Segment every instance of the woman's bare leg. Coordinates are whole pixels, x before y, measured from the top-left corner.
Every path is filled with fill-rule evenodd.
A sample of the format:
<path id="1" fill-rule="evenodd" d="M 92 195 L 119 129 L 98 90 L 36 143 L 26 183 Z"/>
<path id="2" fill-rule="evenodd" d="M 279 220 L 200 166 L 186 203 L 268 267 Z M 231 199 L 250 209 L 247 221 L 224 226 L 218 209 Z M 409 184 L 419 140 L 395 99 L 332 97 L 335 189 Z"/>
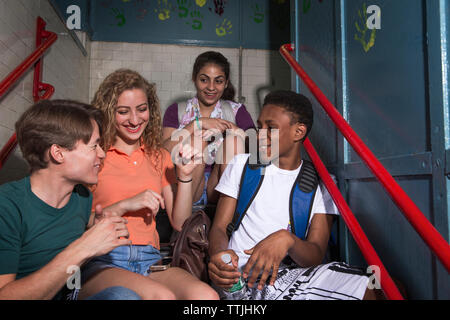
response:
<path id="1" fill-rule="evenodd" d="M 186 271 L 180 268 L 172 267 L 164 271 L 158 272 L 152 272 L 149 276 L 149 278 L 163 285 L 171 290 L 174 294 L 177 300 L 217 300 L 219 299 L 218 295 L 214 289 L 204 282 L 201 281 Z"/>
<path id="2" fill-rule="evenodd" d="M 79 294 L 79 299 L 82 300 L 87 298 L 109 287 L 120 286 L 127 288 L 135 292 L 144 300 L 171 300 L 175 299 L 175 294 L 166 286 L 150 278 L 133 272 L 118 268 L 106 268 L 93 275 L 82 287 Z"/>

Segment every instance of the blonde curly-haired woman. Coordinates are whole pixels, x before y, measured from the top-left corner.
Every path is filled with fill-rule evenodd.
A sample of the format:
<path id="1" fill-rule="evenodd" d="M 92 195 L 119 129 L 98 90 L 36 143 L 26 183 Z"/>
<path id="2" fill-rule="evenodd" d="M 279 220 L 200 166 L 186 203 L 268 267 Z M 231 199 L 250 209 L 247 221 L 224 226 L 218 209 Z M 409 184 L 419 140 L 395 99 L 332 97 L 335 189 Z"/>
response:
<path id="1" fill-rule="evenodd" d="M 102 146 L 106 153 L 97 184 L 93 188 L 93 211 L 100 206 L 109 214 L 126 217 L 132 245 L 119 247 L 109 254 L 93 260 L 87 265 L 82 274 L 85 280 L 80 293 L 80 297 L 92 295 L 105 287 L 122 286 L 133 290 L 144 299 L 219 299 L 213 289 L 182 269 L 173 267 L 164 271 L 150 272 L 150 266 L 160 260 L 159 237 L 156 227 L 155 217 L 160 207 L 165 208 L 172 226 L 176 230 L 180 230 L 185 220 L 191 215 L 192 203 L 192 172 L 196 166 L 193 161 L 195 154 L 190 146 L 180 147 L 178 155 L 184 159 L 191 159 L 186 165 L 181 162 L 176 165 L 176 171 L 169 152 L 162 147 L 162 132 L 160 108 L 155 86 L 147 81 L 137 72 L 126 69 L 119 69 L 106 77 L 96 93 L 92 104 L 103 111 L 106 118 L 106 122 L 102 137 Z"/>

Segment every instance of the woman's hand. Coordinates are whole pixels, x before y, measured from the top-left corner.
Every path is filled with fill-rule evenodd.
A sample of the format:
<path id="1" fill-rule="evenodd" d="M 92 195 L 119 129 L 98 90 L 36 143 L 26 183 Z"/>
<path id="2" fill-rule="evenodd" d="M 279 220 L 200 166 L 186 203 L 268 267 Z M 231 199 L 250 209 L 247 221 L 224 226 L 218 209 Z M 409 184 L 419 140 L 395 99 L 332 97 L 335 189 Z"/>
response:
<path id="1" fill-rule="evenodd" d="M 188 180 L 192 179 L 192 174 L 194 170 L 197 165 L 202 163 L 202 154 L 201 150 L 194 149 L 190 144 L 184 144 L 180 143 L 175 147 L 176 153 L 173 161 L 177 168 L 177 176 L 182 180 Z"/>
<path id="2" fill-rule="evenodd" d="M 222 133 L 223 133 L 228 129 L 232 129 L 233 125 L 233 123 L 222 119 L 210 118 L 203 117 L 199 119 L 200 126 L 202 130 L 218 130 Z M 195 126 L 197 126 L 198 125 L 196 123 Z M 197 127 L 195 128 L 198 129 Z"/>
<path id="3" fill-rule="evenodd" d="M 132 197 L 125 199 L 107 207 L 102 211 L 108 213 L 107 216 L 121 216 L 128 212 L 132 212 L 140 210 L 145 208 L 150 210 L 148 216 L 152 214 L 154 218 L 159 211 L 159 207 L 165 209 L 165 205 L 163 197 L 159 194 L 149 189 L 148 189 Z"/>

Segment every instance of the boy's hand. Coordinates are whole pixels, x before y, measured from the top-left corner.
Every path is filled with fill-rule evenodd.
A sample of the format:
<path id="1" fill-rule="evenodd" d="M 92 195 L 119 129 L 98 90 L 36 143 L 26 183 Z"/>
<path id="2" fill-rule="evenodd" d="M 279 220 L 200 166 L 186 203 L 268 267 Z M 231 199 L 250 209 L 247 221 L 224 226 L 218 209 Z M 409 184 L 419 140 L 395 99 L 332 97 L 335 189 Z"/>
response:
<path id="1" fill-rule="evenodd" d="M 234 284 L 238 282 L 241 275 L 238 269 L 238 257 L 233 250 L 226 250 L 217 253 L 210 257 L 210 261 L 208 265 L 208 270 L 211 281 L 218 286 L 227 289 L 231 288 Z M 226 253 L 230 254 L 232 259 L 232 266 L 228 265 L 224 263 L 221 257 Z"/>
<path id="2" fill-rule="evenodd" d="M 291 233 L 286 230 L 280 230 L 270 235 L 251 249 L 243 251 L 251 256 L 243 269 L 243 276 L 246 280 L 251 270 L 251 276 L 248 282 L 248 286 L 252 288 L 258 276 L 262 273 L 260 281 L 257 289 L 262 290 L 269 275 L 271 275 L 270 285 L 274 285 L 277 275 L 279 266 L 282 260 L 284 259 L 290 248 L 294 243 L 294 239 L 292 238 Z"/>
<path id="3" fill-rule="evenodd" d="M 129 234 L 126 226 L 127 220 L 121 217 L 115 216 L 111 216 L 109 217 L 104 217 L 98 221 L 95 225 L 83 234 L 80 238 L 73 242 L 71 246 L 77 246 L 89 257 L 99 256 L 107 253 L 119 246 L 131 244 L 131 240 L 128 239 Z"/>
<path id="4" fill-rule="evenodd" d="M 121 216 L 116 213 L 112 211 L 103 209 L 101 205 L 99 204 L 97 204 L 95 208 L 94 223 L 94 225 L 100 222 L 100 220 L 107 217 L 119 216 Z"/>

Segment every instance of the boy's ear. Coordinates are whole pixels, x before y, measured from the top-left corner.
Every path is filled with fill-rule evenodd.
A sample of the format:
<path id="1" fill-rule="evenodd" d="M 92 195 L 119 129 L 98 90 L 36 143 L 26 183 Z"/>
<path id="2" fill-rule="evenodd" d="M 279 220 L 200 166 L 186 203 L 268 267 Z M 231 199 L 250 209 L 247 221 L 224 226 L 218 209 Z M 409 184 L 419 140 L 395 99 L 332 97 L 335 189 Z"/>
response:
<path id="1" fill-rule="evenodd" d="M 301 123 L 297 123 L 296 125 L 295 132 L 295 140 L 297 141 L 301 141 L 305 136 L 307 132 L 307 128 L 305 124 Z"/>
<path id="2" fill-rule="evenodd" d="M 54 144 L 49 148 L 48 154 L 50 158 L 49 160 L 55 163 L 57 163 L 59 164 L 64 162 L 64 150 L 61 146 Z"/>

